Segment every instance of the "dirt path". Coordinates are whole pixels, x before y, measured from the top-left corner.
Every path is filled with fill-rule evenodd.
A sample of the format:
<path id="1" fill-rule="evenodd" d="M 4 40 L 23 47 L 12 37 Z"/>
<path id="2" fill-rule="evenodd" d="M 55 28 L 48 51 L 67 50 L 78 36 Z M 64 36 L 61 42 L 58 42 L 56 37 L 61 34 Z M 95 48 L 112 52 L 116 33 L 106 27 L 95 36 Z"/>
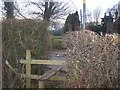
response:
<path id="1" fill-rule="evenodd" d="M 66 50 L 65 49 L 63 50 L 55 50 L 49 55 L 49 59 L 52 60 L 59 60 L 57 61 L 62 60 L 66 60 L 67 59 L 66 56 Z M 49 65 L 48 67 L 52 69 L 55 69 L 60 66 L 55 66 Z M 62 69 L 63 71 L 67 71 L 67 69 L 64 65 Z"/>

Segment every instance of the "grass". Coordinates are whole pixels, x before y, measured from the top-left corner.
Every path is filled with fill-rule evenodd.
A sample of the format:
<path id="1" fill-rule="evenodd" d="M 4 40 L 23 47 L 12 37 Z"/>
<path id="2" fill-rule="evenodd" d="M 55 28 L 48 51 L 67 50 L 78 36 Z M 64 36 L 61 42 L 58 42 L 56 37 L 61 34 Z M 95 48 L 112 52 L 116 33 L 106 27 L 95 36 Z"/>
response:
<path id="1" fill-rule="evenodd" d="M 62 36 L 53 36 L 53 39 L 62 39 Z"/>
<path id="2" fill-rule="evenodd" d="M 64 49 L 65 47 L 63 45 L 62 40 L 63 42 L 62 36 L 53 36 L 53 41 L 52 48 L 55 49 Z"/>

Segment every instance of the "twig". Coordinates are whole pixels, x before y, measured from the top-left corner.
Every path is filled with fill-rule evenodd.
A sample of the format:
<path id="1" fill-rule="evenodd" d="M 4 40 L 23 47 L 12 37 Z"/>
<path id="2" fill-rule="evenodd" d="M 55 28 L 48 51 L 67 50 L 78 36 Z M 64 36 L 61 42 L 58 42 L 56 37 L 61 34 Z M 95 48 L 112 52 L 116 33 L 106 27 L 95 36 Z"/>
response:
<path id="1" fill-rule="evenodd" d="M 18 8 L 14 6 L 14 7 L 21 16 L 25 19 L 27 19 L 18 9 Z"/>

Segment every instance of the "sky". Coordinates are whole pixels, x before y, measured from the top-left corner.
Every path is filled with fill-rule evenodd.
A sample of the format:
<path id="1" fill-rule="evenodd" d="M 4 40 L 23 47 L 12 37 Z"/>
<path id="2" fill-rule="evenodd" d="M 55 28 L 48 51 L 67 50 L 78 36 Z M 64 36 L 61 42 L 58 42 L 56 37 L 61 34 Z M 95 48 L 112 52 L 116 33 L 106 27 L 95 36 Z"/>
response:
<path id="1" fill-rule="evenodd" d="M 95 9 L 96 7 L 100 7 L 104 9 L 110 8 L 111 7 L 119 2 L 120 0 L 86 0 L 86 7 L 91 10 Z M 83 0 L 70 0 L 73 1 L 77 8 L 80 8 L 78 7 L 82 8 L 82 4 Z"/>
<path id="2" fill-rule="evenodd" d="M 106 10 L 106 9 L 110 8 L 114 5 L 118 3 L 120 0 L 86 0 L 86 5 L 87 11 L 88 9 L 91 13 L 96 9 L 94 8 L 100 7 L 102 9 L 101 16 L 99 17 L 103 17 Z M 75 12 L 77 10 L 80 14 L 79 10 L 80 12 L 80 8 L 81 10 L 83 6 L 82 3 L 83 5 L 83 0 L 54 0 L 59 2 L 61 2 L 59 1 L 71 3 L 70 6 L 71 9 L 73 9 L 72 12 Z M 18 0 L 16 1 L 24 2 L 28 1 L 30 0 L 27 0 Z M 39 2 L 41 0 L 31 0 L 29 1 L 37 1 Z M 25 9 L 28 10 L 36 9 L 32 7 L 31 9 L 27 8 L 29 9 Z"/>
<path id="3" fill-rule="evenodd" d="M 100 16 L 103 16 L 103 14 L 106 10 L 106 9 L 110 8 L 114 5 L 118 3 L 120 0 L 86 0 L 86 6 L 87 10 L 91 11 L 92 12 L 95 8 L 100 7 L 102 10 L 102 15 Z M 82 7 L 83 0 L 69 0 L 74 3 L 75 7 L 76 6 L 78 11 L 83 8 Z"/>
<path id="4" fill-rule="evenodd" d="M 102 20 L 100 19 L 104 17 L 104 13 L 105 13 L 107 9 L 114 7 L 112 6 L 117 4 L 118 4 L 118 3 L 120 0 L 86 0 L 86 7 L 87 11 L 91 12 L 92 16 L 92 22 L 93 20 L 93 12 L 96 8 L 100 8 L 101 10 L 101 12 L 99 20 L 100 21 Z M 77 10 L 80 16 L 80 9 L 83 9 L 83 0 L 59 0 L 60 1 L 67 2 L 71 3 L 70 7 L 74 10 L 73 11 L 72 13 L 76 11 Z M 57 0 L 55 0 L 57 1 L 59 1 Z"/>

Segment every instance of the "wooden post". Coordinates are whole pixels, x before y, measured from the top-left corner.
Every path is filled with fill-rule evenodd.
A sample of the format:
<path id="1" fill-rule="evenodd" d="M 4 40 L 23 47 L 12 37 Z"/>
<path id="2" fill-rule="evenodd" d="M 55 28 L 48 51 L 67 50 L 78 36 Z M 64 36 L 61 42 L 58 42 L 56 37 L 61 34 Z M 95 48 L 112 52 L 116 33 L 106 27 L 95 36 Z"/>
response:
<path id="1" fill-rule="evenodd" d="M 0 21 L 0 90 L 2 90 L 2 69 L 3 71 L 2 66 L 3 62 L 2 61 L 2 21 Z"/>
<path id="2" fill-rule="evenodd" d="M 31 81 L 30 77 L 31 71 L 31 64 L 30 63 L 26 63 L 26 88 L 30 88 L 31 86 Z M 30 50 L 27 50 L 26 53 L 26 60 L 30 62 L 31 62 L 31 54 Z"/>
<path id="3" fill-rule="evenodd" d="M 44 89 L 45 87 L 44 82 L 42 81 L 38 81 L 39 87 L 39 88 Z"/>

